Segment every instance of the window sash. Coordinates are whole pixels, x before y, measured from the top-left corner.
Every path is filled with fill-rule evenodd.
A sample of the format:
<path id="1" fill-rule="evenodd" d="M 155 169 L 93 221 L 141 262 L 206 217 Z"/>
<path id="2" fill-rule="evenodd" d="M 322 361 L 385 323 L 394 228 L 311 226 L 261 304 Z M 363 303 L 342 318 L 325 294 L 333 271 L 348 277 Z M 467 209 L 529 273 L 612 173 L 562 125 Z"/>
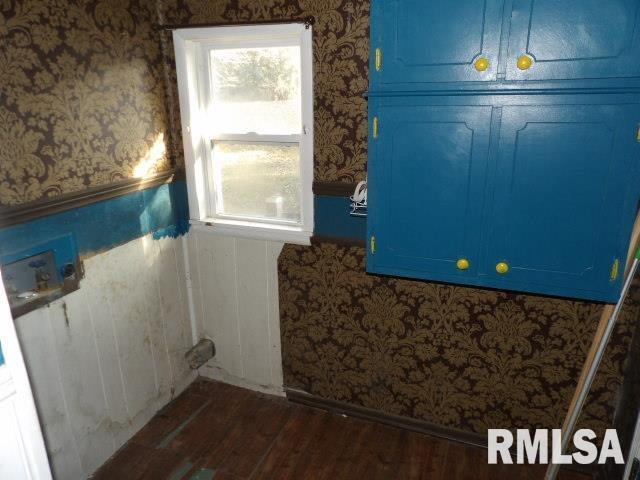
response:
<path id="1" fill-rule="evenodd" d="M 202 45 L 200 54 L 202 69 L 201 96 L 205 101 L 207 115 L 215 115 L 212 99 L 212 90 L 213 86 L 211 80 L 212 69 L 211 60 L 211 52 L 216 50 L 229 49 L 283 47 L 296 46 L 300 48 L 300 70 L 302 88 L 300 105 L 301 113 L 300 134 L 262 134 L 254 132 L 238 133 L 211 133 L 207 148 L 208 193 L 209 213 L 212 219 L 227 221 L 249 222 L 259 224 L 289 226 L 302 228 L 306 225 L 305 216 L 304 198 L 301 198 L 300 211 L 300 220 L 296 221 L 261 217 L 253 217 L 218 213 L 217 203 L 221 197 L 221 179 L 217 181 L 218 173 L 213 152 L 215 142 L 230 141 L 253 143 L 285 143 L 298 144 L 299 153 L 298 164 L 298 181 L 302 184 L 304 180 L 302 164 L 305 158 L 306 138 L 305 132 L 309 129 L 305 124 L 304 70 L 305 66 L 302 40 L 299 35 L 289 35 L 280 37 L 268 38 L 239 38 L 227 37 L 213 40 Z M 304 197 L 304 186 L 302 185 L 302 197 Z"/>
<path id="2" fill-rule="evenodd" d="M 194 227 L 214 233 L 307 244 L 314 226 L 312 185 L 313 175 L 313 80 L 312 29 L 296 22 L 283 25 L 215 27 L 180 29 L 173 32 L 177 68 L 185 152 L 187 182 L 189 187 L 190 217 Z M 211 50 L 280 47 L 300 47 L 301 101 L 301 131 L 279 135 L 272 134 L 215 132 L 207 128 L 207 110 L 211 105 L 210 98 Z M 297 143 L 299 150 L 299 181 L 301 189 L 300 222 L 283 222 L 267 218 L 235 219 L 216 213 L 213 173 L 213 141 L 260 142 Z"/>
<path id="3" fill-rule="evenodd" d="M 247 134 L 229 134 L 227 135 L 218 135 L 211 139 L 208 151 L 208 174 L 210 214 L 211 218 L 244 222 L 253 222 L 261 224 L 266 224 L 299 227 L 304 227 L 305 223 L 303 166 L 305 144 L 303 135 L 269 135 Z M 221 196 L 222 179 L 213 153 L 216 142 L 233 142 L 253 144 L 285 144 L 298 145 L 298 180 L 301 185 L 300 220 L 298 221 L 265 217 L 256 217 L 218 213 L 217 208 L 218 200 Z"/>
<path id="4" fill-rule="evenodd" d="M 204 99 L 206 106 L 205 108 L 206 112 L 205 118 L 211 114 L 215 114 L 212 100 L 213 94 L 213 83 L 210 76 L 212 72 L 211 55 L 212 51 L 225 49 L 229 50 L 247 48 L 292 47 L 292 46 L 299 47 L 300 51 L 300 81 L 301 85 L 300 110 L 300 117 L 301 121 L 300 132 L 304 133 L 308 128 L 306 124 L 305 89 L 305 57 L 303 49 L 303 42 L 299 35 L 293 36 L 289 35 L 283 38 L 253 39 L 238 40 L 235 44 L 232 40 L 226 39 L 225 44 L 221 40 L 212 42 L 201 48 L 200 57 L 202 66 L 200 86 L 200 98 Z M 243 132 L 238 135 L 250 134 L 254 132 Z M 220 133 L 215 134 L 216 140 L 219 135 L 225 135 Z"/>

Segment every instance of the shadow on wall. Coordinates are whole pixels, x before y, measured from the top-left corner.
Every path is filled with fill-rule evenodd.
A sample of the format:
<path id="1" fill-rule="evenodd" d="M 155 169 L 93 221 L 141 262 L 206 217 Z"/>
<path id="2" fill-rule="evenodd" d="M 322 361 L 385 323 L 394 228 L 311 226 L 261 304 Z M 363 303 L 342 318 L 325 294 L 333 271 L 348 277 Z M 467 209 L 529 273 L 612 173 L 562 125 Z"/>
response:
<path id="1" fill-rule="evenodd" d="M 157 138 L 168 135 L 168 125 L 161 44 L 154 26 L 157 22 L 157 2 L 137 0 L 117 1 L 100 0 L 47 2 L 39 0 L 0 3 L 3 35 L 2 54 L 10 68 L 3 69 L 1 89 L 3 101 L 0 105 L 0 170 L 3 181 L 0 185 L 0 204 L 7 206 L 45 199 L 134 177 L 141 177 L 152 169 L 159 173 L 172 168 L 170 157 L 164 153 L 157 161 L 139 162 L 150 153 L 162 150 Z"/>

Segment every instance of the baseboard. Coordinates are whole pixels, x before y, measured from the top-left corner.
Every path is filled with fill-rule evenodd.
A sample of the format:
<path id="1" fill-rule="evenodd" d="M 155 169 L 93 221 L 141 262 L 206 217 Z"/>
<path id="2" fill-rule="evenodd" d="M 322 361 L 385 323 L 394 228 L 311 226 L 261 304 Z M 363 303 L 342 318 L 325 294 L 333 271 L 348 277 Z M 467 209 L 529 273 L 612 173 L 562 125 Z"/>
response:
<path id="1" fill-rule="evenodd" d="M 429 422 L 390 414 L 377 410 L 333 400 L 326 399 L 318 396 L 312 395 L 300 390 L 285 387 L 284 389 L 287 399 L 292 402 L 328 411 L 335 414 L 340 414 L 375 422 L 443 439 L 486 449 L 488 444 L 486 435 L 479 434 L 434 424 Z M 600 465 L 573 465 L 562 467 L 562 470 L 571 471 L 591 476 L 592 478 L 607 479 L 607 477 L 602 477 L 603 471 Z"/>
<path id="2" fill-rule="evenodd" d="M 323 398 L 298 390 L 285 387 L 285 395 L 290 401 L 312 407 L 330 411 L 330 412 L 376 422 L 395 427 L 457 442 L 487 448 L 487 437 L 482 435 L 442 426 L 419 420 L 385 413 L 378 410 Z"/>
<path id="3" fill-rule="evenodd" d="M 285 394 L 281 387 L 274 385 L 263 385 L 240 378 L 229 373 L 217 365 L 210 363 L 215 361 L 215 359 L 198 369 L 198 374 L 204 378 L 225 383 L 250 390 L 268 394 L 284 398 Z"/>

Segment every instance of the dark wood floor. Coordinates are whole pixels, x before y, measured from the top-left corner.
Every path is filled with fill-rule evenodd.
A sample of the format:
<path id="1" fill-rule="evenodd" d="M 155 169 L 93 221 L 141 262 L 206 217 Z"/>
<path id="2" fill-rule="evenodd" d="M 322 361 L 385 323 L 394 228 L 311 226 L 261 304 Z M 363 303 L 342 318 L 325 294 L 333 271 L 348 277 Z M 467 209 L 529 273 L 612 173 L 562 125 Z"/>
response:
<path id="1" fill-rule="evenodd" d="M 490 480 L 542 479 L 544 468 L 517 466 L 489 466 L 486 462 L 486 450 L 464 445 L 362 420 L 342 416 L 290 403 L 286 400 L 207 380 L 198 380 L 147 424 L 133 439 L 96 473 L 95 478 L 102 479 L 234 480 L 245 479 L 368 479 Z M 585 480 L 589 477 L 564 472 L 559 478 L 563 480 Z"/>

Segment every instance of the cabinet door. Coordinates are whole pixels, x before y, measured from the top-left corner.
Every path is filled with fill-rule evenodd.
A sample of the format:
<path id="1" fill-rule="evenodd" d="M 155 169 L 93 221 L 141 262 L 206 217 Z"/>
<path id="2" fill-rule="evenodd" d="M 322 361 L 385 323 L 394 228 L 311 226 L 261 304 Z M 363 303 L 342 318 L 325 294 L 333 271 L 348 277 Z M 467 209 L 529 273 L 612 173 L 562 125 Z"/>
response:
<path id="1" fill-rule="evenodd" d="M 606 300 L 614 299 L 620 286 L 621 274 L 611 280 L 612 267 L 617 258 L 622 273 L 637 201 L 637 188 L 632 189 L 636 180 L 639 145 L 636 139 L 638 105 L 557 105 L 553 106 L 509 106 L 503 108 L 499 150 L 494 188 L 494 207 L 489 219 L 490 231 L 485 272 L 501 285 L 511 281 L 519 289 L 554 294 Z M 502 262 L 508 264 L 508 273 L 498 273 L 495 266 Z"/>
<path id="2" fill-rule="evenodd" d="M 371 155 L 369 165 L 369 198 L 368 225 L 370 238 L 375 236 L 375 254 L 369 247 L 368 270 L 373 272 L 452 281 L 472 276 L 477 272 L 483 191 L 485 183 L 491 115 L 491 106 L 410 106 L 372 107 L 372 115 L 378 118 L 378 137 L 371 140 Z M 459 269 L 456 265 L 459 259 L 468 259 L 468 269 Z"/>
<path id="3" fill-rule="evenodd" d="M 640 77 L 640 0 L 532 0 L 514 0 L 513 5 L 507 63 L 507 78 L 513 80 L 592 79 L 632 77 Z M 518 66 L 518 59 L 525 54 L 533 61 L 527 69 L 521 70 Z M 526 63 L 519 67 L 527 67 Z"/>
<path id="4" fill-rule="evenodd" d="M 372 20 L 372 53 L 371 78 L 373 89 L 387 84 L 469 81 L 487 81 L 496 79 L 502 15 L 503 0 L 376 0 L 373 5 Z M 480 58 L 488 59 L 487 69 L 479 72 L 473 64 Z M 376 49 L 380 49 L 380 53 L 376 55 Z"/>

